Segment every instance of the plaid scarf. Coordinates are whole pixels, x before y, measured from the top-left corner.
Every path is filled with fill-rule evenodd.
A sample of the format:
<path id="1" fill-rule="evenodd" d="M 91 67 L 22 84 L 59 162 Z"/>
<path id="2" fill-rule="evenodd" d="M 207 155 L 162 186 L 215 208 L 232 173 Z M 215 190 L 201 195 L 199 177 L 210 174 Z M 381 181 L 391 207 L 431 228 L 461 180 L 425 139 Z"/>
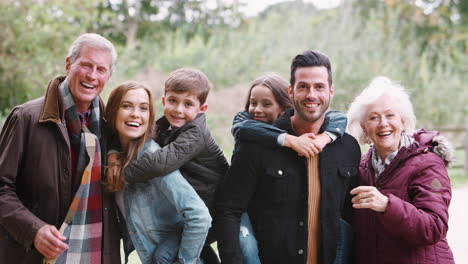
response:
<path id="1" fill-rule="evenodd" d="M 386 160 L 381 160 L 380 156 L 379 156 L 375 147 L 373 144 L 372 164 L 375 173 L 374 175 L 376 182 L 385 169 L 397 155 L 402 147 L 408 147 L 414 142 L 414 138 L 407 134 L 403 132 L 402 133 L 400 143 L 398 150 L 389 154 L 385 159 Z"/>
<path id="2" fill-rule="evenodd" d="M 102 236 L 102 207 L 101 184 L 101 166 L 99 138 L 100 133 L 99 120 L 100 114 L 99 103 L 99 99 L 95 98 L 92 103 L 91 119 L 89 123 L 89 127 L 83 126 L 76 110 L 75 104 L 69 88 L 68 79 L 66 79 L 63 84 L 60 90 L 63 99 L 64 117 L 69 134 L 71 144 L 75 146 L 79 149 L 79 153 L 77 167 L 77 173 L 82 172 L 82 177 L 80 185 L 73 199 L 65 219 L 59 231 L 67 238 L 65 242 L 69 245 L 69 249 L 61 254 L 56 260 L 44 259 L 44 264 L 63 264 L 68 263 L 77 264 L 81 263 L 86 264 L 101 264 Z"/>

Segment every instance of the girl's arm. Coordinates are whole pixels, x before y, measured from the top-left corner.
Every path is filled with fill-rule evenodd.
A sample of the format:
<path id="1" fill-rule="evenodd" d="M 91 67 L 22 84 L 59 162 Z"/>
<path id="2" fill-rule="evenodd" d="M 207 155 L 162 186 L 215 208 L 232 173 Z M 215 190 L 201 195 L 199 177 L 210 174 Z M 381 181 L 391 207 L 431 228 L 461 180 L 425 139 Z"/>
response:
<path id="1" fill-rule="evenodd" d="M 344 134 L 347 123 L 347 119 L 346 115 L 338 111 L 330 111 L 326 113 L 325 131 L 317 135 L 311 134 L 305 134 L 300 137 L 299 138 L 288 134 L 285 138 L 283 146 L 292 148 L 301 155 L 308 157 L 315 155 L 321 152 L 325 146 Z M 310 143 L 300 139 L 304 136 L 309 137 L 312 141 L 312 145 L 308 149 L 311 151 L 306 151 L 304 144 L 310 144 Z"/>
<path id="2" fill-rule="evenodd" d="M 231 131 L 237 143 L 238 142 L 252 142 L 272 146 L 282 146 L 291 148 L 297 152 L 300 155 L 307 157 L 316 155 L 322 151 L 326 144 L 333 142 L 336 137 L 342 136 L 345 130 L 347 122 L 347 118 L 343 113 L 336 111 L 331 111 L 326 114 L 327 121 L 327 125 L 325 129 L 326 133 L 322 133 L 316 136 L 311 133 L 302 135 L 299 137 L 285 133 L 286 131 L 265 123 L 253 120 L 247 111 L 242 111 L 235 116 L 233 122 L 233 126 Z"/>
<path id="3" fill-rule="evenodd" d="M 333 134 L 337 137 L 342 137 L 345 132 L 345 131 L 347 124 L 347 118 L 345 114 L 341 112 L 337 111 L 328 111 L 325 116 L 326 122 L 325 132 L 331 136 L 333 142 L 337 138 L 333 138 Z"/>
<path id="4" fill-rule="evenodd" d="M 253 120 L 249 113 L 245 111 L 240 112 L 234 117 L 233 124 L 231 131 L 233 135 L 236 142 L 242 142 L 257 143 L 273 147 L 278 146 L 278 136 L 283 133 L 286 133 L 286 131 L 265 123 Z"/>

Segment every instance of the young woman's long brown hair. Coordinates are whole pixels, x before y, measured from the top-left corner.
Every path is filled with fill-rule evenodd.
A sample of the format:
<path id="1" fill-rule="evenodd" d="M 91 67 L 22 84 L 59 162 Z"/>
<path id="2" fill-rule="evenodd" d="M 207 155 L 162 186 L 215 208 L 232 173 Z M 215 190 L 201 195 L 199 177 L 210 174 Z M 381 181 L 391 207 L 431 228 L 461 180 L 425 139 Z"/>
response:
<path id="1" fill-rule="evenodd" d="M 129 142 L 128 148 L 126 152 L 117 153 L 117 159 L 109 164 L 107 168 L 106 178 L 104 184 L 109 192 L 115 192 L 123 189 L 124 185 L 123 169 L 128 165 L 131 160 L 135 158 L 147 139 L 153 137 L 154 125 L 154 105 L 150 91 L 146 86 L 141 83 L 133 81 L 129 81 L 121 84 L 115 88 L 114 88 L 109 97 L 105 112 L 105 117 L 110 128 L 116 139 L 118 137 L 118 132 L 116 129 L 116 121 L 118 112 L 121 106 L 122 100 L 128 91 L 136 89 L 143 89 L 147 92 L 149 100 L 149 113 L 148 128 L 144 135 Z"/>

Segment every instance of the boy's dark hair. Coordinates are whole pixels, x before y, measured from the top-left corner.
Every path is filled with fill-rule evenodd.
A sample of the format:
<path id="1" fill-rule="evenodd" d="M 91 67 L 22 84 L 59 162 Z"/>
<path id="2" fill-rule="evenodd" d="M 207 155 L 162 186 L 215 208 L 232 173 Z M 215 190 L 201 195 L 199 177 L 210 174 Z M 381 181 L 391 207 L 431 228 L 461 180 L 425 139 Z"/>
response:
<path id="1" fill-rule="evenodd" d="M 324 54 L 318 51 L 312 50 L 307 50 L 295 56 L 291 63 L 290 70 L 291 68 L 290 77 L 290 83 L 291 87 L 294 87 L 295 81 L 295 73 L 297 68 L 318 66 L 316 67 L 322 66 L 326 67 L 328 74 L 328 78 L 329 86 L 333 85 L 332 84 L 332 73 L 331 64 L 329 58 Z"/>
<path id="2" fill-rule="evenodd" d="M 250 87 L 249 91 L 245 105 L 245 110 L 248 111 L 250 104 L 250 99 L 253 88 L 260 85 L 264 86 L 271 90 L 274 97 L 276 101 L 279 105 L 283 111 L 293 106 L 288 93 L 288 84 L 286 80 L 278 74 L 272 73 L 268 73 L 261 76 L 254 80 Z"/>
<path id="3" fill-rule="evenodd" d="M 180 68 L 171 73 L 165 83 L 165 94 L 170 91 L 177 93 L 182 93 L 187 92 L 195 94 L 199 100 L 202 106 L 206 101 L 211 85 L 206 75 L 202 72 L 196 69 L 188 68 Z"/>

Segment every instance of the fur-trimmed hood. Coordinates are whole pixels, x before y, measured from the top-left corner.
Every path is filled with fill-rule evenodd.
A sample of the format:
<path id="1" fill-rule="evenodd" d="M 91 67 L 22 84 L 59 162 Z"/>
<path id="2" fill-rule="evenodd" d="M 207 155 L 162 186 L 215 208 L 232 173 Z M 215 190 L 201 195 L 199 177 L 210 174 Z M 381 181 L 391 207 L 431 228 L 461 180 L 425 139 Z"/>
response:
<path id="1" fill-rule="evenodd" d="M 455 154 L 455 150 L 452 144 L 446 137 L 442 135 L 437 131 L 429 131 L 422 129 L 418 131 L 413 135 L 414 138 L 420 145 L 430 147 L 430 149 L 444 160 L 446 166 L 448 167 L 455 162 L 456 159 Z"/>

